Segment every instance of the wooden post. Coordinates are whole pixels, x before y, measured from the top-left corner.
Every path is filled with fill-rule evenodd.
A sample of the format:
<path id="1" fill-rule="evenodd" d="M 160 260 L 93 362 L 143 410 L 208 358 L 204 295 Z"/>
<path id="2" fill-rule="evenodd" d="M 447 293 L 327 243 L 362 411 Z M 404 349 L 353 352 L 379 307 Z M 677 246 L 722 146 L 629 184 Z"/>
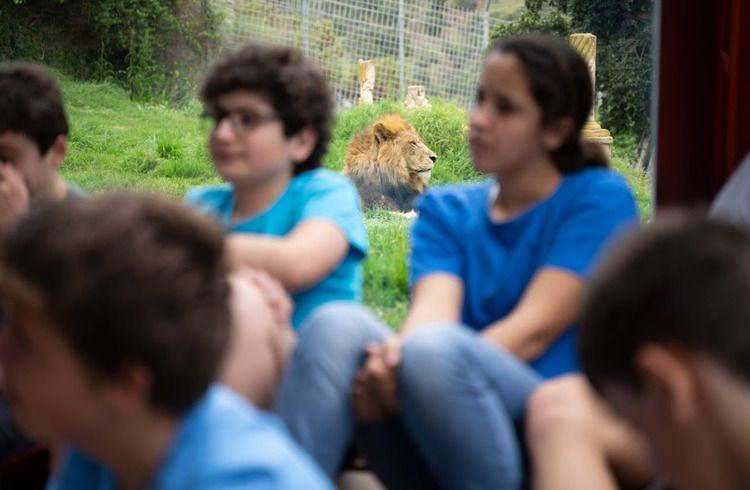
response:
<path id="1" fill-rule="evenodd" d="M 373 93 L 375 82 L 375 66 L 373 60 L 364 60 L 360 59 L 358 62 L 358 74 L 360 89 L 360 93 L 358 103 L 361 105 L 368 105 L 373 103 Z"/>
<path id="2" fill-rule="evenodd" d="M 430 107 L 430 103 L 426 98 L 425 91 L 425 87 L 422 85 L 409 85 L 407 89 L 407 94 L 405 99 L 404 104 L 407 109 L 413 109 L 417 108 Z"/>
<path id="3" fill-rule="evenodd" d="M 570 36 L 570 43 L 581 55 L 587 63 L 592 80 L 593 100 L 592 108 L 588 120 L 583 129 L 582 135 L 585 140 L 596 142 L 602 145 L 608 157 L 611 158 L 612 150 L 611 150 L 613 139 L 609 131 L 601 127 L 599 123 L 595 120 L 596 94 L 596 36 L 588 33 L 575 33 Z"/>

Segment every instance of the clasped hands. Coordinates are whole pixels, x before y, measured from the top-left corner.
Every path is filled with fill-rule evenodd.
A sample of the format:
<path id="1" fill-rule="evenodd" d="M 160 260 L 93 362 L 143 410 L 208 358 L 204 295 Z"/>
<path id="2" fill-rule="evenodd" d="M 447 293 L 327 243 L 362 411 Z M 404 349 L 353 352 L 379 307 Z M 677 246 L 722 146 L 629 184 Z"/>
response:
<path id="1" fill-rule="evenodd" d="M 401 340 L 394 335 L 382 344 L 369 344 L 365 349 L 366 359 L 356 376 L 352 391 L 352 403 L 356 419 L 361 422 L 372 423 L 385 420 L 396 414 L 398 410 L 398 378 L 397 373 L 401 360 Z"/>

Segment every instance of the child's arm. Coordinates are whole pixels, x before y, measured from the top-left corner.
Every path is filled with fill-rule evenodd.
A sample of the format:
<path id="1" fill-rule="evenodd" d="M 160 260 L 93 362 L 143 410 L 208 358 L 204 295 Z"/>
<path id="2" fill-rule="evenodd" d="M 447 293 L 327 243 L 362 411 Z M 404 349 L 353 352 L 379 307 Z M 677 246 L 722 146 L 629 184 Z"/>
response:
<path id="1" fill-rule="evenodd" d="M 460 323 L 460 315 L 463 302 L 464 287 L 462 281 L 456 276 L 445 273 L 432 273 L 419 280 L 413 288 L 411 305 L 400 332 L 403 336 L 409 331 L 429 323 Z"/>
<path id="2" fill-rule="evenodd" d="M 491 324 L 483 330 L 481 335 L 489 342 L 502 347 L 523 360 L 528 361 L 535 359 L 545 351 L 563 332 L 566 328 L 574 322 L 579 311 L 581 299 L 586 282 L 576 274 L 560 269 L 548 267 L 540 270 L 532 280 L 517 306 L 505 317 Z"/>
<path id="3" fill-rule="evenodd" d="M 244 266 L 263 270 L 276 279 L 290 292 L 306 289 L 320 282 L 344 260 L 349 250 L 349 242 L 343 231 L 330 220 L 321 218 L 311 218 L 300 223 L 288 235 L 281 237 L 241 233 L 235 233 L 228 235 L 226 242 L 229 265 L 234 270 Z"/>

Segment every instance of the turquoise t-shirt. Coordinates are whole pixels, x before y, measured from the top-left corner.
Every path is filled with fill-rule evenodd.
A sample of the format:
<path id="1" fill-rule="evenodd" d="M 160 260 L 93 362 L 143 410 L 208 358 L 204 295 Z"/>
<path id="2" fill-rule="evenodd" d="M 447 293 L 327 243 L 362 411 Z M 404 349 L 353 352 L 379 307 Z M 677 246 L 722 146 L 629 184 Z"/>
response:
<path id="1" fill-rule="evenodd" d="M 368 250 L 367 235 L 362 216 L 359 197 L 353 184 L 345 176 L 329 170 L 321 168 L 305 172 L 293 178 L 286 190 L 265 211 L 242 221 L 231 221 L 234 207 L 234 193 L 231 184 L 191 189 L 186 196 L 186 202 L 214 216 L 227 233 L 248 233 L 285 236 L 304 220 L 312 218 L 321 218 L 329 220 L 341 230 L 349 241 L 350 249 L 342 263 L 320 282 L 308 289 L 294 293 L 292 297 L 296 305 L 292 321 L 295 328 L 299 327 L 307 316 L 317 307 L 324 303 L 339 300 L 360 301 L 362 286 L 362 261 Z"/>
<path id="2" fill-rule="evenodd" d="M 185 415 L 169 450 L 152 481 L 147 487 L 148 490 L 222 490 L 237 489 L 290 490 L 304 489 L 317 490 L 332 490 L 333 486 L 314 461 L 294 443 L 279 420 L 274 415 L 261 412 L 227 388 L 217 384 L 209 389 L 204 397 Z M 68 447 L 63 457 L 61 466 L 47 486 L 47 490 L 117 490 L 117 484 L 113 473 L 105 466 L 72 447 Z"/>
<path id="3" fill-rule="evenodd" d="M 624 179 L 618 174 L 607 169 L 593 168 L 565 175 L 556 191 L 549 197 L 518 216 L 502 222 L 493 221 L 489 214 L 495 183 L 452 185 L 430 190 L 418 203 L 419 217 L 412 228 L 411 281 L 412 285 L 431 273 L 448 273 L 461 279 L 464 285 L 462 320 L 467 326 L 481 330 L 510 313 L 516 306 L 537 271 L 547 267 L 563 269 L 586 279 L 596 259 L 606 245 L 621 228 L 638 221 L 634 199 Z M 576 348 L 576 328 L 572 326 L 530 365 L 545 378 L 580 369 Z"/>

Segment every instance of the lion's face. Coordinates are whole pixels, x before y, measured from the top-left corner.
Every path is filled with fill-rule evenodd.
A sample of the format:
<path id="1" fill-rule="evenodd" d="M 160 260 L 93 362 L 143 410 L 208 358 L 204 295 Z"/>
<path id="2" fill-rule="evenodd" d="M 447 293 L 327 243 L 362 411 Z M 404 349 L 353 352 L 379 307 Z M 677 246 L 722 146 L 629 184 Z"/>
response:
<path id="1" fill-rule="evenodd" d="M 390 134 L 386 137 L 380 137 L 376 132 L 377 150 L 377 160 L 382 162 L 386 160 L 392 161 L 396 160 L 395 164 L 405 166 L 411 180 L 421 182 L 421 187 L 426 186 L 430 178 L 437 156 L 423 141 L 417 132 L 411 127 L 396 134 Z"/>

